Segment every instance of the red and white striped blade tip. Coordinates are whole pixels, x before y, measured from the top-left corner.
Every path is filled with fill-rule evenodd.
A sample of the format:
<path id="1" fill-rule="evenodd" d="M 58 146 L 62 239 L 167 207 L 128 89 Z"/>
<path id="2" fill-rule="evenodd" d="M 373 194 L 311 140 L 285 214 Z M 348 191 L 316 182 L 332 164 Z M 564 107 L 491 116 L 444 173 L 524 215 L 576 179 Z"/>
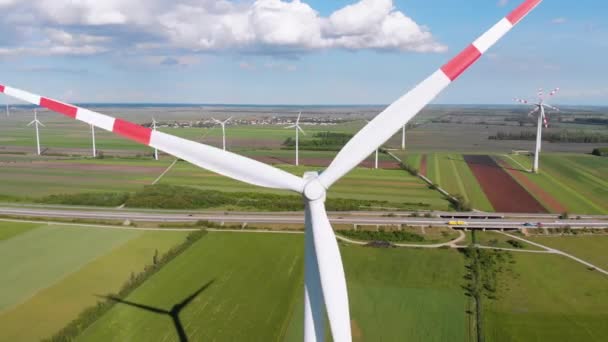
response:
<path id="1" fill-rule="evenodd" d="M 413 89 L 394 102 L 357 133 L 343 148 L 329 166 L 319 177 L 324 187 L 328 188 L 362 161 L 375 150 L 383 144 L 443 90 L 480 58 L 484 53 L 507 33 L 522 19 L 543 0 L 526 0 L 510 13 L 468 46 L 460 53 Z"/>

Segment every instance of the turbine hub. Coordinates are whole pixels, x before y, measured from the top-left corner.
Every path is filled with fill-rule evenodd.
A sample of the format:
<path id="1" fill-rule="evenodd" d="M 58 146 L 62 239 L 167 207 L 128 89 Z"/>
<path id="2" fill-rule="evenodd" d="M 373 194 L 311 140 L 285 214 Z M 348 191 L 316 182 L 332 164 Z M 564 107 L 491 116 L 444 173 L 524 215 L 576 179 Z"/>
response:
<path id="1" fill-rule="evenodd" d="M 305 174 L 304 178 L 308 181 L 304 187 L 303 195 L 310 201 L 318 200 L 324 197 L 326 192 L 325 188 L 318 179 L 318 175 L 315 171 L 314 175 L 310 173 Z"/>

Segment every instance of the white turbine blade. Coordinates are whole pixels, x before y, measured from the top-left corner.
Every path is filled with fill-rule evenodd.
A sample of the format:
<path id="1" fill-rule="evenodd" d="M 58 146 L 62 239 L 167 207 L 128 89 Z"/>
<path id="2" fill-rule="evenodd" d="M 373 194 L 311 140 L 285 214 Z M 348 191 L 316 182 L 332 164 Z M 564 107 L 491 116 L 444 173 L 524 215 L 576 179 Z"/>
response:
<path id="1" fill-rule="evenodd" d="M 554 111 L 560 112 L 560 109 L 551 105 L 544 103 L 543 105 L 548 108 Z"/>
<path id="2" fill-rule="evenodd" d="M 302 112 L 300 111 L 297 118 L 296 123 L 297 126 L 299 123 Z"/>
<path id="3" fill-rule="evenodd" d="M 221 126 L 222 122 L 222 121 L 219 120 L 212 117 L 211 119 L 218 124 L 220 124 Z"/>
<path id="4" fill-rule="evenodd" d="M 530 117 L 538 111 L 539 111 L 539 107 L 535 107 L 533 110 L 528 113 L 529 118 Z"/>
<path id="5" fill-rule="evenodd" d="M 304 135 L 306 135 L 306 132 L 298 125 L 296 126 L 299 131 Z"/>
<path id="6" fill-rule="evenodd" d="M 29 126 L 30 126 L 36 122 L 36 120 L 35 120 L 31 121 L 31 122 L 26 125 Z"/>
<path id="7" fill-rule="evenodd" d="M 552 90 L 549 94 L 549 96 L 553 96 L 557 94 L 559 92 L 560 88 L 556 88 Z"/>
<path id="8" fill-rule="evenodd" d="M 292 125 L 284 127 L 285 129 L 289 129 L 297 127 L 295 124 L 293 125 Z"/>
<path id="9" fill-rule="evenodd" d="M 303 179 L 294 175 L 266 164 L 220 149 L 181 138 L 132 123 L 128 121 L 112 117 L 51 99 L 32 94 L 21 90 L 6 86 L 0 85 L 0 92 L 27 102 L 44 107 L 67 116 L 87 123 L 165 152 L 187 161 L 195 165 L 234 179 L 259 186 L 296 191 L 301 193 L 304 185 Z"/>
<path id="10" fill-rule="evenodd" d="M 343 148 L 325 171 L 319 177 L 323 185 L 328 188 L 362 161 L 391 137 L 454 80 L 476 61 L 484 53 L 510 30 L 517 23 L 543 0 L 526 0 L 517 8 L 481 36 L 454 58 L 406 94 L 393 103 L 356 134 Z"/>
<path id="11" fill-rule="evenodd" d="M 225 124 L 229 122 L 233 117 L 230 117 L 224 121 L 223 124 Z"/>
<path id="12" fill-rule="evenodd" d="M 45 125 L 40 122 L 41 121 L 36 120 L 40 126 L 45 127 L 47 127 Z"/>
<path id="13" fill-rule="evenodd" d="M 337 342 L 348 341 L 352 341 L 351 332 L 349 307 L 347 289 L 345 276 L 338 244 L 334 233 L 327 216 L 323 200 L 316 200 L 307 202 L 307 211 L 306 224 L 312 226 L 314 246 L 316 254 L 323 297 L 325 303 L 333 340 Z"/>

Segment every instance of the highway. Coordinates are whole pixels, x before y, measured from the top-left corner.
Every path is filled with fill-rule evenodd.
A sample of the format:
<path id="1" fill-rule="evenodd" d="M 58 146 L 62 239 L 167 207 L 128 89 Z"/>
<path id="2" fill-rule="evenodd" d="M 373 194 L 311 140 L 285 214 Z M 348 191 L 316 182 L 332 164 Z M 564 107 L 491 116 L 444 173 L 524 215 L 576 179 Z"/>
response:
<path id="1" fill-rule="evenodd" d="M 0 207 L 0 216 L 26 217 L 63 218 L 75 219 L 148 221 L 157 222 L 194 222 L 200 220 L 228 223 L 300 224 L 304 223 L 303 213 L 293 212 L 190 212 L 173 211 L 167 212 L 156 212 L 152 210 L 140 210 L 136 211 L 119 209 L 99 210 L 80 208 L 16 207 Z M 541 223 L 543 228 L 562 228 L 569 227 L 575 229 L 586 228 L 608 228 L 608 220 L 604 217 L 561 220 L 554 215 L 536 216 L 532 215 L 526 219 L 518 217 L 509 217 L 510 214 L 484 214 L 503 218 L 480 218 L 458 219 L 467 223 L 460 228 L 477 229 L 515 229 L 524 228 L 533 229 L 538 228 L 536 223 Z M 341 213 L 329 212 L 329 219 L 334 224 L 367 225 L 399 225 L 422 226 L 449 226 L 449 222 L 455 219 L 436 217 L 411 217 L 406 213 L 366 212 L 345 212 Z M 466 214 L 453 212 L 448 215 L 466 216 Z M 434 213 L 433 216 L 439 216 L 447 213 Z M 478 216 L 480 213 L 470 213 Z"/>

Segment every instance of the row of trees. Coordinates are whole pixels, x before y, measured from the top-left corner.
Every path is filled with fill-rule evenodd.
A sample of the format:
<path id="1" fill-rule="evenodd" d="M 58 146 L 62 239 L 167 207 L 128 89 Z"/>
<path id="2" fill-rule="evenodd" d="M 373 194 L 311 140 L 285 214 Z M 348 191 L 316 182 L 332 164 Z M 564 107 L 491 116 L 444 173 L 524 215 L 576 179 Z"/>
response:
<path id="1" fill-rule="evenodd" d="M 586 132 L 584 131 L 575 131 L 563 130 L 559 132 L 544 132 L 542 136 L 542 141 L 569 143 L 608 143 L 608 134 Z M 489 137 L 490 140 L 529 140 L 531 141 L 536 139 L 536 132 L 532 131 L 510 132 L 504 132 L 500 131 L 495 135 Z"/>
<path id="2" fill-rule="evenodd" d="M 299 142 L 299 148 L 303 150 L 330 151 L 338 151 L 354 136 L 351 134 L 332 132 L 319 132 L 313 134 L 311 139 L 301 139 Z M 283 143 L 283 149 L 295 149 L 295 139 L 289 136 Z"/>

